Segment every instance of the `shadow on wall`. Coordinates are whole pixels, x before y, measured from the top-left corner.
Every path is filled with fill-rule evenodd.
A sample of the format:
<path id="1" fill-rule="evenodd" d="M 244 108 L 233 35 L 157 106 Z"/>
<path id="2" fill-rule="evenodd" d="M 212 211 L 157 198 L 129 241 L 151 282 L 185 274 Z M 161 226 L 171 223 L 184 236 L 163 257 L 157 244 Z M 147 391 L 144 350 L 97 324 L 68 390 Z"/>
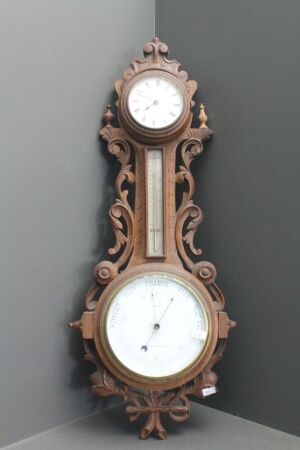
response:
<path id="1" fill-rule="evenodd" d="M 80 287 L 74 296 L 71 311 L 69 311 L 64 324 L 69 344 L 69 354 L 74 360 L 76 364 L 71 374 L 69 384 L 72 389 L 79 390 L 85 388 L 89 389 L 90 385 L 89 377 L 95 370 L 93 364 L 83 358 L 85 355 L 81 333 L 75 329 L 73 330 L 67 327 L 68 322 L 79 320 L 82 314 L 86 310 L 85 303 L 85 298 L 89 289 L 94 282 L 93 271 L 97 263 L 104 259 L 109 259 L 108 248 L 112 246 L 114 241 L 113 231 L 110 222 L 108 212 L 115 199 L 114 185 L 114 181 L 118 172 L 119 164 L 115 157 L 108 152 L 106 144 L 99 137 L 99 150 L 106 163 L 106 175 L 103 177 L 101 197 L 102 201 L 96 213 L 96 221 L 98 240 L 92 252 L 93 257 L 91 262 L 82 263 L 78 270 L 78 274 Z M 114 399 L 102 398 L 87 392 L 88 401 L 91 405 L 91 411 L 108 407 L 115 403 Z M 114 105 L 115 99 L 114 94 L 111 94 L 108 103 Z M 99 175 L 101 178 L 101 169 L 99 166 Z M 103 113 L 107 110 L 105 106 Z"/>

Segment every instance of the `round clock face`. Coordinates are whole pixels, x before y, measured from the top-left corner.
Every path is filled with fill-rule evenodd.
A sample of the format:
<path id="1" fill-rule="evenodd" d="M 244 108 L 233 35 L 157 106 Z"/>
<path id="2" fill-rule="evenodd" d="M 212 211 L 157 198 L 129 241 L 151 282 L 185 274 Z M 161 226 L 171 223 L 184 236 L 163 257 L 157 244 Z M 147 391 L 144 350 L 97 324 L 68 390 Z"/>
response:
<path id="1" fill-rule="evenodd" d="M 139 124 L 145 127 L 153 129 L 158 129 L 167 127 L 173 124 L 180 116 L 183 110 L 183 98 L 180 90 L 175 83 L 171 81 L 166 77 L 157 75 L 145 77 L 136 82 L 129 92 L 128 101 L 128 108 L 133 119 Z"/>
<path id="2" fill-rule="evenodd" d="M 177 278 L 173 278 L 170 274 L 159 273 L 135 277 L 124 286 L 111 298 L 105 317 L 104 327 L 107 341 L 114 358 L 126 369 L 142 377 L 152 378 L 171 377 L 184 371 L 199 359 L 205 348 L 209 333 L 208 318 L 207 313 L 200 295 Z"/>

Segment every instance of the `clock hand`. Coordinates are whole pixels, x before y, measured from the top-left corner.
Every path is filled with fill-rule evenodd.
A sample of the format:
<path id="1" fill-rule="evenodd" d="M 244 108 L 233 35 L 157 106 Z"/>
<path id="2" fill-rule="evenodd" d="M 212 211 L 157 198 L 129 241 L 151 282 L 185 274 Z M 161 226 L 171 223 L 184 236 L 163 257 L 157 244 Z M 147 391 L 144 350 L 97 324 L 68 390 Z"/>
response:
<path id="1" fill-rule="evenodd" d="M 144 111 L 147 111 L 145 110 L 151 109 L 149 108 L 155 104 L 153 102 L 152 104 L 145 108 Z"/>
<path id="2" fill-rule="evenodd" d="M 152 106 L 160 104 L 159 103 L 159 101 L 158 100 L 154 100 L 153 103 L 146 107 L 144 110 L 145 111 L 151 108 Z"/>
<path id="3" fill-rule="evenodd" d="M 146 344 L 147 345 L 144 345 L 140 348 L 146 352 L 148 350 L 148 346 L 153 336 L 158 329 L 160 329 L 160 324 L 162 320 L 170 306 L 174 299 L 173 297 L 172 297 L 169 302 L 161 316 L 158 322 L 154 324 L 154 328 Z"/>
<path id="4" fill-rule="evenodd" d="M 142 94 L 137 93 L 136 95 L 140 96 L 149 100 L 153 102 L 153 99 L 146 96 Z"/>

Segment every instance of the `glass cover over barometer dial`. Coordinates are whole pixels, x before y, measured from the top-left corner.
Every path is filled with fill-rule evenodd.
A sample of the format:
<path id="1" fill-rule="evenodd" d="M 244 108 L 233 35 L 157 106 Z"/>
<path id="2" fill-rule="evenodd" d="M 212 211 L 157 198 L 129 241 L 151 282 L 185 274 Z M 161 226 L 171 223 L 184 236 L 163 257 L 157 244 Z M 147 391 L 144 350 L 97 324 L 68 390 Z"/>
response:
<path id="1" fill-rule="evenodd" d="M 209 334 L 209 321 L 204 302 L 200 294 L 180 279 L 170 274 L 155 273 L 138 276 L 130 280 L 110 298 L 102 326 L 109 349 L 115 361 L 126 369 L 140 376 L 150 378 L 170 377 L 183 371 L 198 361 L 206 346 Z"/>
<path id="2" fill-rule="evenodd" d="M 129 92 L 128 101 L 128 105 L 129 111 L 133 119 L 139 124 L 147 128 L 156 129 L 164 128 L 173 124 L 180 116 L 183 110 L 183 98 L 180 89 L 169 78 L 158 75 L 156 76 L 148 76 L 143 78 L 136 82 Z"/>

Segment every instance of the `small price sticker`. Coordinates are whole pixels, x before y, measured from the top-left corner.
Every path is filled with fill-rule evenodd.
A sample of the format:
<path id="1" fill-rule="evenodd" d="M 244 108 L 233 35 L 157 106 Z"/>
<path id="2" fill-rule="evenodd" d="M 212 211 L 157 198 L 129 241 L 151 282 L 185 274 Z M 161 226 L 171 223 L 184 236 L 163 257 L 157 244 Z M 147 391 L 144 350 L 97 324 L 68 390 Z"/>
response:
<path id="1" fill-rule="evenodd" d="M 217 391 L 216 387 L 210 387 L 208 388 L 204 388 L 202 389 L 202 393 L 203 397 L 205 397 L 215 394 Z"/>

